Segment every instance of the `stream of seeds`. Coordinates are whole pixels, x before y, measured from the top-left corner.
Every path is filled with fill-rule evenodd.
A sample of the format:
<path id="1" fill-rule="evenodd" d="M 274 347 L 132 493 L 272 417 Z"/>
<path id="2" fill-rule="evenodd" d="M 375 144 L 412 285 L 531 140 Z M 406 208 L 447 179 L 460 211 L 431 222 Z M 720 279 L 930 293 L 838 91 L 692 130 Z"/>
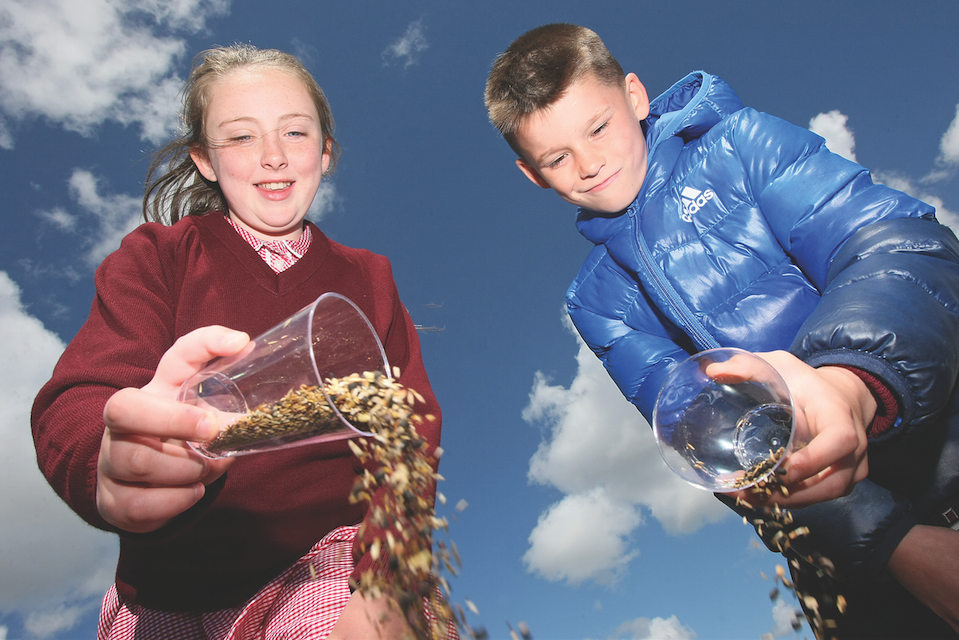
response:
<path id="1" fill-rule="evenodd" d="M 736 504 L 749 510 L 751 516 L 743 516 L 744 523 L 752 525 L 760 536 L 769 543 L 788 560 L 795 581 L 781 565 L 777 565 L 774 587 L 770 593 L 770 599 L 774 600 L 779 596 L 778 583 L 795 594 L 806 613 L 806 617 L 817 640 L 831 640 L 836 637 L 836 620 L 845 612 L 846 604 L 845 598 L 837 590 L 837 582 L 833 579 L 834 565 L 828 558 L 813 550 L 801 552 L 794 546 L 794 542 L 808 535 L 809 529 L 803 526 L 795 526 L 791 512 L 777 505 L 756 507 L 748 501 L 737 497 Z M 782 483 L 778 473 L 768 473 L 768 469 L 774 466 L 773 462 L 767 465 L 767 474 L 746 490 L 757 502 L 764 501 L 777 491 L 788 497 L 788 491 Z M 797 631 L 801 626 L 801 619 L 795 616 L 792 625 Z M 811 589 L 816 588 L 815 594 Z"/>
<path id="2" fill-rule="evenodd" d="M 229 451 L 265 440 L 282 441 L 298 440 L 338 428 L 338 418 L 328 403 L 332 402 L 341 415 L 358 429 L 373 436 L 348 440 L 352 451 L 364 465 L 364 472 L 356 478 L 350 498 L 353 503 L 370 502 L 370 522 L 380 530 L 379 534 L 364 525 L 358 534 L 361 547 L 376 560 L 383 559 L 393 575 L 388 579 L 368 571 L 352 588 L 374 598 L 387 593 L 395 599 L 417 638 L 447 639 L 456 625 L 462 627 L 472 638 L 482 637 L 467 626 L 464 611 L 457 605 L 455 613 L 449 604 L 449 584 L 444 574 L 456 575 L 460 560 L 454 543 L 432 538 L 435 531 L 448 532 L 448 520 L 436 516 L 433 499 L 436 482 L 442 478 L 434 469 L 443 450 L 429 451 L 428 443 L 417 434 L 416 425 L 436 419 L 431 415 L 419 415 L 413 406 L 424 402 L 423 396 L 378 372 L 366 372 L 326 380 L 323 389 L 310 385 L 293 390 L 276 403 L 260 406 L 228 427 L 206 449 L 213 453 Z M 439 492 L 436 499 L 446 502 Z"/>

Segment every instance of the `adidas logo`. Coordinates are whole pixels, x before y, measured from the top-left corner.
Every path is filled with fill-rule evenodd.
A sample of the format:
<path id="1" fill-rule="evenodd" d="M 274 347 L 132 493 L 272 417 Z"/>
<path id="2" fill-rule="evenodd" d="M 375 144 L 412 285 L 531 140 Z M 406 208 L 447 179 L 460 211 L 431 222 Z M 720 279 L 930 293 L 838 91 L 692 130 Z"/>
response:
<path id="1" fill-rule="evenodd" d="M 682 219 L 687 222 L 691 221 L 693 216 L 710 200 L 716 196 L 715 192 L 710 189 L 702 191 L 686 186 L 680 194 L 682 203 L 683 211 Z"/>

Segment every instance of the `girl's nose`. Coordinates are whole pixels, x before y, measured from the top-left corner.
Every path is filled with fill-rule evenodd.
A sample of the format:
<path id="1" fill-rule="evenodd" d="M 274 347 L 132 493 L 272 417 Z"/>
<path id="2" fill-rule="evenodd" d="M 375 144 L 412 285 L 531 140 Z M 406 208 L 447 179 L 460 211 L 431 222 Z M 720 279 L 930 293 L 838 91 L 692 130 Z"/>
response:
<path id="1" fill-rule="evenodd" d="M 273 131 L 262 136 L 261 141 L 261 162 L 262 166 L 276 170 L 285 167 L 287 163 L 286 155 L 280 140 L 279 132 Z"/>

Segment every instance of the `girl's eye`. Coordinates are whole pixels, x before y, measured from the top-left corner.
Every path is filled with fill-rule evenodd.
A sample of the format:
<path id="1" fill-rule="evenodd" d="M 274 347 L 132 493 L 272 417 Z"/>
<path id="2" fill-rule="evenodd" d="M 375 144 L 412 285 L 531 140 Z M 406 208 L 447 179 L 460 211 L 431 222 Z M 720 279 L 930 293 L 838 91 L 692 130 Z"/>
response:
<path id="1" fill-rule="evenodd" d="M 609 122 L 607 122 L 609 121 L 605 122 L 593 132 L 593 135 L 597 135 L 601 133 L 607 128 L 608 128 Z"/>

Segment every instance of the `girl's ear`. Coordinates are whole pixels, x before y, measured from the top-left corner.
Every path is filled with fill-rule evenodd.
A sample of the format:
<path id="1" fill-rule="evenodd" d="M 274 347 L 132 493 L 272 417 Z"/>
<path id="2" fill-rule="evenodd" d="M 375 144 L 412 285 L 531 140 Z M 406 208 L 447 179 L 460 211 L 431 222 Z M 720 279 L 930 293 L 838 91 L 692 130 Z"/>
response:
<path id="1" fill-rule="evenodd" d="M 206 150 L 199 146 L 191 146 L 190 151 L 191 158 L 202 176 L 212 182 L 217 182 L 217 178 L 216 173 Z"/>
<path id="2" fill-rule="evenodd" d="M 321 164 L 322 168 L 321 175 L 325 175 L 329 167 L 332 157 L 332 139 L 327 138 L 324 144 L 324 149 L 322 153 L 322 157 Z"/>

